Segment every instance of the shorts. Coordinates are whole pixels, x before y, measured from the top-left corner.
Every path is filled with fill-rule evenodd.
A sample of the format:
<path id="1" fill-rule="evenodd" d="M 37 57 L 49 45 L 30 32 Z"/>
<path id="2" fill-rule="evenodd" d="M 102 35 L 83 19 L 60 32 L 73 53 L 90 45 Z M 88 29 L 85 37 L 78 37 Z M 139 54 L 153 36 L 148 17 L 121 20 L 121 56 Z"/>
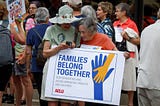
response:
<path id="1" fill-rule="evenodd" d="M 14 75 L 17 76 L 26 76 L 27 74 L 26 64 L 19 64 L 15 63 L 14 68 Z"/>
<path id="2" fill-rule="evenodd" d="M 0 91 L 5 91 L 5 89 L 7 85 L 7 84 L 9 81 L 12 74 L 12 69 L 13 65 L 11 64 L 9 65 L 7 65 L 0 67 Z"/>

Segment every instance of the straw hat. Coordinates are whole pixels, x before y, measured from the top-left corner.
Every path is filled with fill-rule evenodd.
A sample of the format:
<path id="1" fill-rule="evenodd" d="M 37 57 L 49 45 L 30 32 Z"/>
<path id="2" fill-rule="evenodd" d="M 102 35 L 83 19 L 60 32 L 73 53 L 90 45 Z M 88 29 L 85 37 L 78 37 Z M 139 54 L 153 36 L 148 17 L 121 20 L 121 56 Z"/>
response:
<path id="1" fill-rule="evenodd" d="M 55 15 L 57 16 L 48 20 L 52 23 L 64 24 L 65 23 L 72 23 L 76 21 L 79 21 L 80 19 L 73 16 L 73 9 L 67 5 L 63 5 L 65 6 L 60 7 L 57 15 Z"/>

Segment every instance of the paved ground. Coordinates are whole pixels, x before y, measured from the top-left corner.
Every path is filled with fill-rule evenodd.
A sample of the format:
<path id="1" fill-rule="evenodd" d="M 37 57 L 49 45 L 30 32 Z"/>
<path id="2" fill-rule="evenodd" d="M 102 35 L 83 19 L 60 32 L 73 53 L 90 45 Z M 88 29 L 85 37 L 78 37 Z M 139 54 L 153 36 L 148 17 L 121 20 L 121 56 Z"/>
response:
<path id="1" fill-rule="evenodd" d="M 33 102 L 33 106 L 39 106 L 38 93 L 36 89 L 34 89 Z M 119 106 L 127 106 L 127 101 L 128 99 L 126 94 L 124 93 L 122 93 L 121 98 L 120 104 L 122 104 Z M 14 106 L 14 104 L 10 104 L 4 103 L 3 104 L 2 106 Z M 27 105 L 22 105 L 25 106 Z"/>
<path id="2" fill-rule="evenodd" d="M 34 93 L 32 103 L 33 101 L 33 106 L 40 106 L 39 103 L 38 97 L 38 93 L 36 89 L 34 89 Z M 10 104 L 4 103 L 3 104 L 2 106 L 14 106 L 14 104 Z M 25 106 L 27 105 L 23 105 L 21 106 Z"/>

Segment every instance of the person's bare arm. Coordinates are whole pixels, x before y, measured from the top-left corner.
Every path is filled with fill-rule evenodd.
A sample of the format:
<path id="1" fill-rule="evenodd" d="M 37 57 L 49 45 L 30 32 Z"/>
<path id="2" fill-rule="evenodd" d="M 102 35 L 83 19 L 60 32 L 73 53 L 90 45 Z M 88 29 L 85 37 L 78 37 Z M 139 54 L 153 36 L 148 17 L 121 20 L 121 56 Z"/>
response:
<path id="1" fill-rule="evenodd" d="M 73 48 L 73 47 L 66 44 L 67 43 L 62 43 L 57 46 L 58 47 L 51 48 L 51 45 L 49 41 L 45 41 L 44 44 L 43 52 L 43 56 L 46 58 L 56 55 L 60 50 L 63 50 L 69 48 Z M 74 44 L 73 46 L 75 46 Z"/>
<path id="2" fill-rule="evenodd" d="M 21 25 L 21 23 L 17 24 L 18 31 L 17 32 L 14 26 L 14 23 L 10 25 L 11 33 L 11 34 L 15 35 L 13 36 L 15 41 L 23 45 L 24 45 L 26 40 L 25 33 L 22 28 Z"/>
<path id="3" fill-rule="evenodd" d="M 124 30 L 122 33 L 122 37 L 128 41 L 135 45 L 139 45 L 140 43 L 140 37 L 138 36 L 135 38 L 130 38 L 126 32 Z"/>

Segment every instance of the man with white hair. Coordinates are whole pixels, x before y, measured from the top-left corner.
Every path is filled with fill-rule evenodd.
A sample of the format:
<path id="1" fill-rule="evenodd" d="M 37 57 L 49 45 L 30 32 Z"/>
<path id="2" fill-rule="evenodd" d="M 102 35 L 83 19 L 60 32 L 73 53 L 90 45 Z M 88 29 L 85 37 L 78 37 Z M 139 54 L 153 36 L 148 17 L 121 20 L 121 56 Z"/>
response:
<path id="1" fill-rule="evenodd" d="M 159 52 L 160 54 L 160 40 L 159 42 L 160 36 L 160 8 L 157 14 L 157 16 L 158 20 L 153 24 L 150 25 L 143 30 L 141 34 L 140 49 L 140 62 L 139 64 L 137 84 L 138 90 L 138 98 L 139 106 L 159 106 L 160 104 L 160 67 L 159 63 L 160 59 Z"/>

